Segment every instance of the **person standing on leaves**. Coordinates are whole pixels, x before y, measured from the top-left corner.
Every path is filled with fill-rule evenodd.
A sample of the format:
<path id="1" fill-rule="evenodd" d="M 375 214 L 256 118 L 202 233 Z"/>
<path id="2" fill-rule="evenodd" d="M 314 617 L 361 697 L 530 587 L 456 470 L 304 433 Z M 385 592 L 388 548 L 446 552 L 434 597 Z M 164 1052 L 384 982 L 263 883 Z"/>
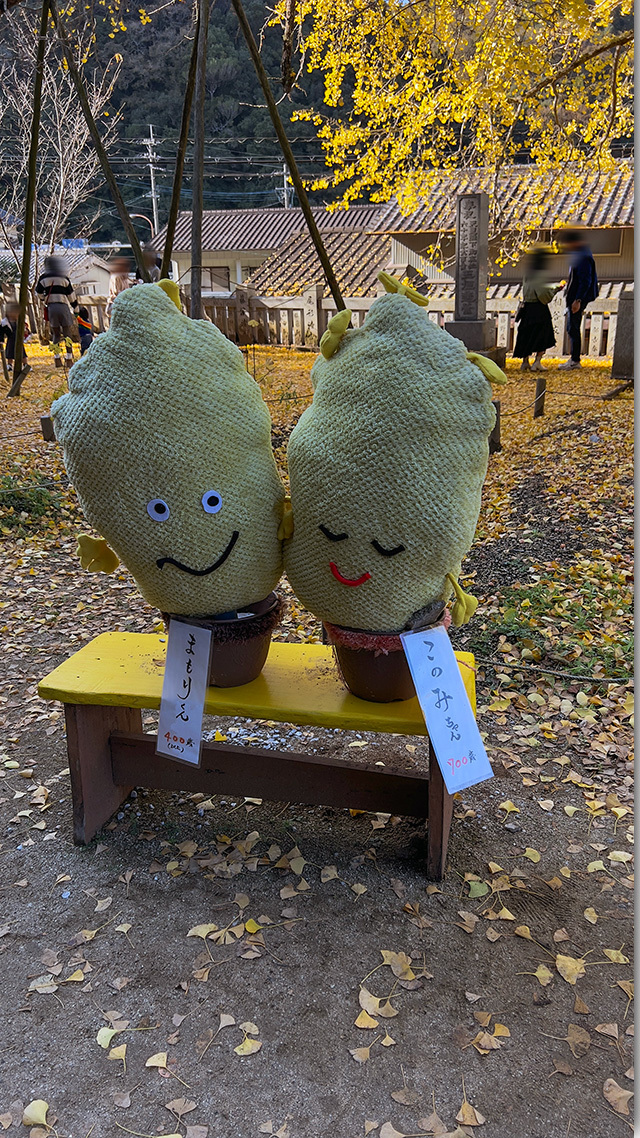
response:
<path id="1" fill-rule="evenodd" d="M 44 301 L 44 319 L 50 326 L 54 349 L 54 359 L 56 368 L 62 366 L 60 343 L 65 342 L 65 361 L 68 367 L 74 362 L 71 346 L 67 341 L 78 311 L 78 303 L 74 289 L 66 271 L 66 267 L 61 257 L 49 256 L 44 259 L 44 269 L 36 284 L 36 294 Z"/>
<path id="2" fill-rule="evenodd" d="M 568 230 L 562 237 L 563 248 L 570 256 L 570 273 L 566 289 L 567 321 L 567 328 L 572 345 L 570 358 L 558 366 L 567 370 L 580 367 L 581 343 L 582 334 L 581 329 L 583 315 L 588 304 L 597 298 L 599 291 L 595 261 L 581 231 Z"/>
<path id="3" fill-rule="evenodd" d="M 0 345 L 6 342 L 5 353 L 5 358 L 8 366 L 12 369 L 15 358 L 15 343 L 20 310 L 19 303 L 11 302 L 6 304 L 6 313 L 4 317 L 0 322 Z M 25 340 L 30 332 L 27 324 L 25 322 Z M 23 365 L 27 363 L 27 359 L 26 352 L 23 351 Z"/>
<path id="4" fill-rule="evenodd" d="M 550 302 L 556 294 L 562 290 L 565 282 L 559 285 L 548 284 L 549 251 L 541 246 L 530 251 L 526 262 L 523 283 L 523 303 L 516 317 L 518 324 L 518 331 L 513 356 L 522 359 L 521 371 L 530 370 L 529 356 L 535 352 L 535 358 L 531 370 L 542 371 L 542 357 L 545 351 L 555 345 L 556 341 L 549 306 Z"/>
<path id="5" fill-rule="evenodd" d="M 89 310 L 84 306 L 80 306 L 78 316 L 78 329 L 80 341 L 81 355 L 84 355 L 93 340 L 93 326 L 90 317 Z"/>

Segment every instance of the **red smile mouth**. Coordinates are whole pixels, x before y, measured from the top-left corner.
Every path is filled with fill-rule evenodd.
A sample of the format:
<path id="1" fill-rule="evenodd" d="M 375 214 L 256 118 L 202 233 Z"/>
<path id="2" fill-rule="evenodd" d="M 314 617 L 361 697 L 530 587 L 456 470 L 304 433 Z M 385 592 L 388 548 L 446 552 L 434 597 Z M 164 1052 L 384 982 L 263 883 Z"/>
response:
<path id="1" fill-rule="evenodd" d="M 350 579 L 343 576 L 335 563 L 331 561 L 329 564 L 333 576 L 341 583 L 348 586 L 355 587 L 361 585 L 371 578 L 371 574 L 368 572 L 363 573 L 358 579 Z"/>

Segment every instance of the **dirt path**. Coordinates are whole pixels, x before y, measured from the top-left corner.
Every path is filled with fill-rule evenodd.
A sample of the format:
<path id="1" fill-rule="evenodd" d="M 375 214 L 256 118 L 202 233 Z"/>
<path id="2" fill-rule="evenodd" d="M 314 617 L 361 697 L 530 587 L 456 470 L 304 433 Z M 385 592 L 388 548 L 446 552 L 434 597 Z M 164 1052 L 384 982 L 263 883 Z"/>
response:
<path id="1" fill-rule="evenodd" d="M 36 681 L 74 649 L 108 627 L 150 632 L 158 621 L 127 578 L 86 578 L 73 556 L 76 508 L 62 480 L 58 450 L 31 436 L 6 441 L 3 471 L 14 489 L 41 476 L 53 489 L 21 491 L 22 512 L 5 503 L 0 761 L 0 946 L 4 1011 L 0 1047 L 0 1128 L 21 1135 L 22 1104 L 43 1098 L 59 1136 L 110 1138 L 126 1133 L 223 1138 L 279 1133 L 281 1138 L 486 1134 L 488 1138 L 611 1138 L 629 1133 L 628 1094 L 633 1090 L 630 991 L 632 808 L 630 716 L 629 404 L 592 403 L 585 394 L 607 389 L 606 374 L 595 369 L 574 380 L 586 397 L 550 403 L 546 419 L 532 423 L 528 412 L 505 419 L 503 452 L 492 460 L 478 541 L 466 567 L 483 605 L 460 641 L 479 656 L 479 718 L 496 776 L 457 800 L 445 882 L 427 888 L 422 871 L 424 828 L 417 820 L 138 790 L 89 849 L 72 846 L 64 732 L 60 709 L 37 699 Z M 425 742 L 225 719 L 206 726 L 232 742 L 303 749 L 412 766 L 425 762 Z M 53 381 L 43 374 L 10 413 L 24 431 L 48 405 Z M 266 390 L 284 389 L 290 402 L 309 371 L 307 358 L 273 364 Z M 281 637 L 313 640 L 318 622 L 292 604 Z M 502 401 L 507 412 L 526 404 L 530 391 L 515 374 Z M 433 1098 L 446 1132 L 432 1120 Z M 209 939 L 188 932 L 208 924 Z M 549 386 L 569 386 L 552 373 Z"/>

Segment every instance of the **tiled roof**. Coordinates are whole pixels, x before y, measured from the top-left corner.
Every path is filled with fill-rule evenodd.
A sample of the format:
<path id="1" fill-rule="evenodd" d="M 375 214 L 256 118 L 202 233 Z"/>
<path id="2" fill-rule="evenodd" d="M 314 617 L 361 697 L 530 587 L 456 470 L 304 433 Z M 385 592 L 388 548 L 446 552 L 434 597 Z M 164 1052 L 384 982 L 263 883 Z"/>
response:
<path id="1" fill-rule="evenodd" d="M 502 201 L 501 230 L 507 231 L 526 226 L 531 221 L 534 228 L 551 229 L 558 225 L 596 228 L 634 225 L 634 183 L 632 171 L 624 167 L 614 175 L 585 175 L 579 189 L 575 188 L 575 173 L 565 177 L 561 172 L 537 172 L 536 167 L 520 165 L 506 170 L 500 177 L 500 194 Z M 378 227 L 393 233 L 409 232 L 450 231 L 455 229 L 457 194 L 492 190 L 492 174 L 484 170 L 440 172 L 436 175 L 427 200 L 415 211 L 403 216 L 395 200 L 390 203 L 378 221 Z"/>
<path id="2" fill-rule="evenodd" d="M 500 178 L 501 214 L 500 229 L 506 231 L 527 227 L 545 229 L 570 225 L 596 228 L 634 225 L 634 188 L 632 172 L 625 165 L 616 174 L 585 174 L 577 190 L 575 172 L 566 176 L 561 172 L 538 172 L 535 166 L 519 165 L 504 171 Z M 393 234 L 455 230 L 456 194 L 492 190 L 493 180 L 491 172 L 476 170 L 436 172 L 427 199 L 415 211 L 403 215 L 395 198 L 387 204 L 352 205 L 349 209 L 330 212 L 323 207 L 313 207 L 314 218 L 321 228 Z M 266 208 L 203 211 L 203 249 L 211 253 L 236 250 L 276 251 L 294 235 L 307 231 L 301 209 Z M 191 242 L 191 212 L 181 212 L 178 218 L 174 243 L 174 251 L 189 251 Z M 163 227 L 152 243 L 157 250 L 163 247 L 165 232 Z"/>
<path id="3" fill-rule="evenodd" d="M 261 209 L 215 210 L 203 212 L 202 238 L 203 250 L 211 252 L 239 250 L 269 251 L 278 249 L 289 237 L 307 228 L 302 212 L 299 208 L 265 208 Z M 343 230 L 369 229 L 375 226 L 376 220 L 385 207 L 374 205 L 355 205 L 346 210 L 336 210 L 330 214 L 323 206 L 312 210 L 317 224 Z M 181 212 L 178 218 L 173 246 L 174 251 L 188 251 L 191 246 L 191 212 Z M 157 249 L 163 249 L 166 227 L 157 234 L 152 244 Z"/>
<path id="4" fill-rule="evenodd" d="M 336 275 L 342 293 L 346 296 L 375 296 L 378 290 L 377 273 L 389 263 L 391 252 L 391 236 L 383 233 L 348 232 L 344 230 L 322 229 L 321 233 L 329 259 Z M 308 232 L 303 232 L 293 236 L 273 255 L 260 266 L 245 283 L 262 296 L 289 296 L 300 295 L 306 287 L 315 283 L 325 284 L 325 277 Z M 330 295 L 329 288 L 325 285 L 324 296 Z"/>

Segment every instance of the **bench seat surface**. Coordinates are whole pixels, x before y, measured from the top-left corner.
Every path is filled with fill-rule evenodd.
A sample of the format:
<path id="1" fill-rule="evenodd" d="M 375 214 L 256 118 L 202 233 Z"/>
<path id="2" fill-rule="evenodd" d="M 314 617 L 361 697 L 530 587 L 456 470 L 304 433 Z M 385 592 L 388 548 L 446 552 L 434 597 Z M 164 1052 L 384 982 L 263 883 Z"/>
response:
<path id="1" fill-rule="evenodd" d="M 204 713 L 320 726 L 391 733 L 426 735 L 425 723 L 417 698 L 380 705 L 359 699 L 348 693 L 339 676 L 331 647 L 320 644 L 272 643 L 264 671 L 254 682 L 235 688 L 208 688 Z M 155 709 L 160 706 L 167 638 L 156 634 L 105 632 L 87 644 L 43 679 L 38 688 L 41 697 L 66 703 Z M 475 710 L 475 667 L 473 654 L 458 651 L 456 655 L 471 704 Z"/>

